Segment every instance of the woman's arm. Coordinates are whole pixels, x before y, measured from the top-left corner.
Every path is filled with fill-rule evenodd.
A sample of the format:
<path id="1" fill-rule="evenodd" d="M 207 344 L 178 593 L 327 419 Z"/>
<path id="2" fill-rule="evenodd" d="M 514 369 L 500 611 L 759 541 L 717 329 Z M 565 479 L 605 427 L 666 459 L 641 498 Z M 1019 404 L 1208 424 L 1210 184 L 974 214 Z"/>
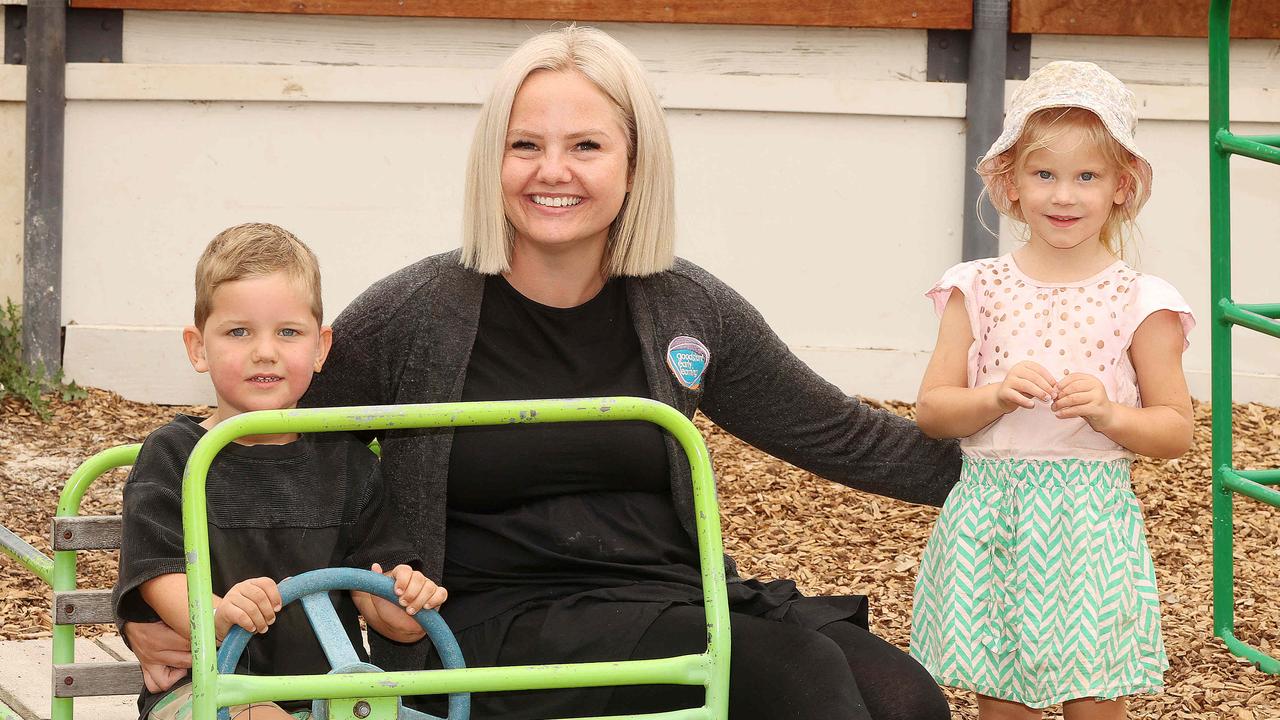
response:
<path id="1" fill-rule="evenodd" d="M 869 407 L 818 376 L 786 347 L 754 308 L 724 284 L 714 289 L 720 313 L 719 351 L 711 363 L 701 409 L 722 428 L 763 451 L 829 479 L 855 488 L 911 502 L 940 505 L 959 477 L 960 457 L 956 441 L 929 439 L 915 423 L 885 411 Z"/>
<path id="2" fill-rule="evenodd" d="M 168 689 L 185 676 L 192 663 L 189 639 L 178 633 L 162 622 L 124 622 L 121 627 L 126 643 L 139 660 L 144 679 L 144 685 L 150 692 L 160 692 Z"/>
<path id="3" fill-rule="evenodd" d="M 1083 374 L 1068 376 L 1061 384 L 1060 397 L 1053 407 L 1059 417 L 1082 417 L 1097 431 L 1134 453 L 1157 458 L 1176 458 L 1186 452 L 1192 444 L 1194 425 L 1190 398 L 1181 362 L 1185 339 L 1181 322 L 1176 311 L 1162 310 L 1149 315 L 1135 331 L 1129 352 L 1136 373 L 1142 407 L 1135 408 L 1110 401 L 1097 378 Z"/>

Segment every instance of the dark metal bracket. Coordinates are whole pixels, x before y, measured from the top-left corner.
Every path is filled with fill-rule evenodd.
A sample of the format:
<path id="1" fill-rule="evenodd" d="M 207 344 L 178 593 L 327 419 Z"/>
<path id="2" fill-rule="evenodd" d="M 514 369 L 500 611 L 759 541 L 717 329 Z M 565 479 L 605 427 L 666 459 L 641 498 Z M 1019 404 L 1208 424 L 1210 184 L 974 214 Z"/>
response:
<path id="1" fill-rule="evenodd" d="M 66 62 L 83 63 L 122 63 L 122 46 L 123 10 L 109 10 L 68 8 L 67 12 L 66 31 Z M 27 6 L 10 5 L 4 7 L 4 60 L 5 64 L 26 64 Z"/>
<path id="2" fill-rule="evenodd" d="M 970 52 L 970 30 L 928 30 L 926 81 L 934 82 L 954 82 L 963 83 L 967 81 Z M 1030 63 L 1031 35 L 1009 33 L 1006 66 L 1006 80 L 1024 80 L 1030 73 Z"/>

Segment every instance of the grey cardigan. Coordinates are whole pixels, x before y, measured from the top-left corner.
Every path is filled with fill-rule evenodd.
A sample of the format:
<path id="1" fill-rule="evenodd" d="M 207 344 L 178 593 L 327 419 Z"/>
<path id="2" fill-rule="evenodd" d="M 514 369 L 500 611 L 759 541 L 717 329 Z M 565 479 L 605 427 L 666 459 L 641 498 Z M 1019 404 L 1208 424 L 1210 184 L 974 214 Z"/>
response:
<path id="1" fill-rule="evenodd" d="M 940 505 L 959 476 L 960 458 L 957 442 L 930 440 L 912 422 L 861 403 L 821 378 L 791 353 L 754 308 L 728 286 L 690 262 L 678 259 L 672 269 L 644 278 L 626 278 L 626 291 L 652 397 L 692 417 L 698 408 L 725 430 L 767 453 L 849 487 L 912 502 Z M 344 310 L 333 324 L 335 343 L 322 373 L 316 376 L 302 404 L 312 407 L 459 401 L 478 325 L 485 276 L 460 266 L 457 250 L 423 259 L 375 283 Z M 444 552 L 446 487 L 452 436 L 448 429 L 390 431 L 381 438 L 383 475 L 429 576 L 440 579 Z M 665 358 L 668 343 L 677 336 L 697 337 L 709 350 L 710 360 L 698 390 L 686 389 L 669 370 Z M 673 500 L 684 526 L 694 538 L 690 471 L 682 451 L 669 436 L 667 441 Z M 389 669 L 421 669 L 426 647 L 397 647 L 379 660 Z"/>

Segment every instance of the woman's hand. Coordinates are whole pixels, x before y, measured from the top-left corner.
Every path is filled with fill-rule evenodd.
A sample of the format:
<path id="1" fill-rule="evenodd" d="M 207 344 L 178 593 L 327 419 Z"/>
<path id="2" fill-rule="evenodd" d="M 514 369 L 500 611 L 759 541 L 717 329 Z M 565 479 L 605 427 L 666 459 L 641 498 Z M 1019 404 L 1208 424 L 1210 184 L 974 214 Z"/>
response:
<path id="1" fill-rule="evenodd" d="M 425 632 L 412 615 L 423 609 L 439 607 L 447 599 L 447 591 L 421 573 L 404 564 L 398 565 L 390 571 L 384 572 L 379 564 L 375 563 L 370 567 L 373 572 L 383 574 L 394 579 L 394 590 L 399 599 L 398 605 L 376 596 L 353 590 L 352 595 L 357 607 L 370 625 L 381 634 L 399 642 L 412 642 L 421 638 Z"/>
<path id="2" fill-rule="evenodd" d="M 259 577 L 243 581 L 233 586 L 221 599 L 214 610 L 215 632 L 218 642 L 223 640 L 232 627 L 239 626 L 250 632 L 265 633 L 282 607 L 282 600 L 276 583 L 269 578 Z"/>
<path id="3" fill-rule="evenodd" d="M 185 675 L 192 663 L 189 640 L 162 622 L 126 622 L 122 628 L 130 648 L 139 659 L 146 688 L 152 692 L 160 692 L 168 689 Z"/>
<path id="4" fill-rule="evenodd" d="M 1111 425 L 1114 416 L 1115 404 L 1110 400 L 1100 379 L 1087 373 L 1072 373 L 1064 378 L 1058 386 L 1057 397 L 1051 408 L 1059 419 L 1082 417 L 1095 431 L 1103 432 Z"/>
<path id="5" fill-rule="evenodd" d="M 1051 402 L 1061 394 L 1060 384 L 1056 383 L 1051 373 L 1041 365 L 1032 361 L 1021 361 L 1011 367 L 997 390 L 996 401 L 1005 415 L 1019 408 L 1033 408 L 1036 400 Z"/>

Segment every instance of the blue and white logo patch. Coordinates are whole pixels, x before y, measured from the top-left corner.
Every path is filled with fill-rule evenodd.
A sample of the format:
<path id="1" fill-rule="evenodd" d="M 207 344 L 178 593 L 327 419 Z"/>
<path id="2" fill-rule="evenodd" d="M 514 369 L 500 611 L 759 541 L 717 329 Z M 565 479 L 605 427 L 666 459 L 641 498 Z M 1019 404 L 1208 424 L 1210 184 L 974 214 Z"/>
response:
<path id="1" fill-rule="evenodd" d="M 700 388 L 704 374 L 710 362 L 710 354 L 705 345 L 695 338 L 687 336 L 678 336 L 671 341 L 668 346 L 666 356 L 668 366 L 679 382 L 685 387 L 691 390 L 696 390 Z"/>

